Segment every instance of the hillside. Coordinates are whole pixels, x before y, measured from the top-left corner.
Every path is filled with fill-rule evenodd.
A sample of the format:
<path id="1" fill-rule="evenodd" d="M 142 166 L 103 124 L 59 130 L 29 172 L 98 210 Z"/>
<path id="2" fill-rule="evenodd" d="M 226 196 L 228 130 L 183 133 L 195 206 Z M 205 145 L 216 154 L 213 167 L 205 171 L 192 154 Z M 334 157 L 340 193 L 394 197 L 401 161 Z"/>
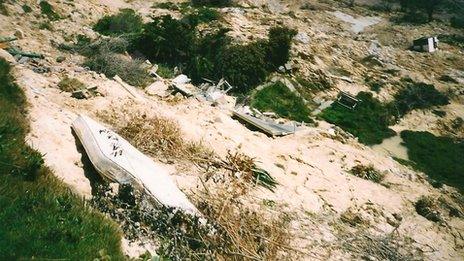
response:
<path id="1" fill-rule="evenodd" d="M 236 1 L 233 6 L 200 8 L 183 1 L 115 1 L 99 0 L 49 1 L 51 11 L 35 1 L 1 1 L 0 37 L 17 37 L 14 41 L 0 43 L 0 57 L 10 63 L 12 76 L 26 96 L 21 115 L 27 115 L 25 142 L 41 154 L 45 165 L 79 199 L 69 204 L 85 204 L 94 218 L 104 223 L 122 246 L 115 242 L 103 252 L 87 253 L 84 259 L 113 257 L 145 260 L 151 255 L 174 260 L 240 260 L 244 259 L 273 260 L 462 260 L 464 256 L 464 189 L 462 159 L 464 153 L 464 28 L 449 25 L 455 14 L 444 8 L 435 13 L 433 21 L 415 24 L 401 20 L 404 14 L 395 3 L 389 12 L 382 4 L 386 1 L 356 1 L 352 7 L 340 1 L 324 0 L 265 1 L 257 0 Z M 146 207 L 143 195 L 135 192 L 124 195 L 125 187 L 102 181 L 70 126 L 80 113 L 102 123 L 119 134 L 165 169 L 214 229 L 208 230 L 201 220 L 167 209 Z M 293 125 L 297 132 L 281 137 L 271 137 L 239 121 L 232 112 L 236 104 L 254 107 L 272 116 L 274 121 Z M 217 102 L 170 92 L 174 77 L 182 73 L 192 79 L 192 84 L 184 85 L 194 92 L 202 89 L 204 82 L 225 79 L 234 87 Z M 31 254 L 28 248 L 5 248 L 0 253 L 6 257 L 74 258 L 68 252 L 47 252 Z M 438 50 L 432 53 L 409 50 L 413 41 L 424 36 L 439 36 Z M 359 99 L 354 109 L 349 109 L 336 102 L 341 91 Z M 276 184 L 255 180 L 256 170 L 264 170 Z M 43 55 L 40 59 L 11 54 L 11 48 Z M 121 9 L 130 9 L 120 21 L 99 19 L 121 14 Z M 96 86 L 96 91 L 88 90 L 78 99 L 73 92 Z M 450 1 L 458 14 L 464 4 L 459 1 Z M 9 119 L 2 117 L 0 138 Z M 89 228 L 79 232 L 83 239 L 90 234 Z M 0 215 L 0 224 L 8 219 Z"/>

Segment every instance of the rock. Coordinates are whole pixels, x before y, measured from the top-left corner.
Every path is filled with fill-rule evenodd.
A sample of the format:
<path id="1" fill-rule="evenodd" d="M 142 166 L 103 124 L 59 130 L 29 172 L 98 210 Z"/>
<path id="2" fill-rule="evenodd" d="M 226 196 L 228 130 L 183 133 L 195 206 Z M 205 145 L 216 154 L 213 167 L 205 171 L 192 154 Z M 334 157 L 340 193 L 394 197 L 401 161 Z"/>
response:
<path id="1" fill-rule="evenodd" d="M 173 83 L 178 84 L 185 84 L 190 82 L 190 80 L 186 75 L 182 74 L 179 75 L 172 80 Z"/>
<path id="2" fill-rule="evenodd" d="M 27 63 L 30 59 L 31 58 L 23 56 L 19 58 L 18 63 L 23 64 Z"/>
<path id="3" fill-rule="evenodd" d="M 309 36 L 304 32 L 300 32 L 293 38 L 297 41 L 304 44 L 308 44 L 310 41 Z"/>
<path id="4" fill-rule="evenodd" d="M 169 94 L 167 90 L 168 90 L 168 86 L 162 81 L 157 81 L 153 83 L 146 88 L 145 91 L 148 95 L 156 96 L 165 97 Z"/>
<path id="5" fill-rule="evenodd" d="M 14 63 L 16 61 L 14 57 L 9 53 L 3 49 L 0 49 L 0 58 L 2 58 L 9 62 L 10 63 Z"/>
<path id="6" fill-rule="evenodd" d="M 18 29 L 17 29 L 14 34 L 14 36 L 18 38 L 18 39 L 22 39 L 24 38 L 24 34 L 22 30 Z"/>
<path id="7" fill-rule="evenodd" d="M 111 195 L 118 195 L 119 193 L 119 184 L 117 183 L 110 183 L 109 186 L 111 193 Z"/>

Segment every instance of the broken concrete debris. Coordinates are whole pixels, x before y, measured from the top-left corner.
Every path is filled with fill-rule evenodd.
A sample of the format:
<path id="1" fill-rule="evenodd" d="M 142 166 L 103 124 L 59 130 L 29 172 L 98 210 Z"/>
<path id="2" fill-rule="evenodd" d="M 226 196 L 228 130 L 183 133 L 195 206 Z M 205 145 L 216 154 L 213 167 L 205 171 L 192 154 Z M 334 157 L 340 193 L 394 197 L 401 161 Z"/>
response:
<path id="1" fill-rule="evenodd" d="M 83 146 L 91 162 L 99 174 L 107 180 L 121 184 L 129 184 L 150 197 L 155 203 L 164 206 L 182 210 L 190 214 L 200 214 L 196 208 L 179 189 L 173 181 L 165 168 L 161 165 L 156 163 L 150 158 L 139 151 L 127 141 L 117 134 L 88 117 L 80 114 L 77 119 L 72 123 L 72 127 Z"/>
<path id="2" fill-rule="evenodd" d="M 78 99 L 88 99 L 95 96 L 100 95 L 102 94 L 97 90 L 97 86 L 96 86 L 88 88 L 79 90 L 77 90 L 72 92 L 71 97 Z"/>
<path id="3" fill-rule="evenodd" d="M 233 111 L 233 116 L 249 124 L 270 136 L 283 136 L 295 133 L 298 130 L 295 124 L 292 125 L 288 124 L 281 124 L 274 121 L 266 117 L 262 114 L 258 112 L 254 113 L 253 114 L 253 110 L 248 107 L 243 107 L 237 109 Z M 260 118 L 256 117 L 256 113 L 261 114 Z"/>

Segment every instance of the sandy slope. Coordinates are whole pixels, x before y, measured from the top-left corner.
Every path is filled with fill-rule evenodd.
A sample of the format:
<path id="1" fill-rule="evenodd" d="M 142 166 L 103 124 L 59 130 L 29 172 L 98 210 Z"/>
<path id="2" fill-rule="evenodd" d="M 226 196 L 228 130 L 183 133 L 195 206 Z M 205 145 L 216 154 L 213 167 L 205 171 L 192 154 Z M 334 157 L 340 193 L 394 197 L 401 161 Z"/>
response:
<path id="1" fill-rule="evenodd" d="M 173 105 L 139 91 L 143 101 L 134 101 L 119 84 L 100 75 L 79 68 L 80 57 L 60 52 L 53 47 L 52 43 L 64 41 L 64 37 L 77 33 L 94 34 L 88 26 L 104 12 L 116 12 L 118 8 L 131 6 L 147 14 L 151 5 L 145 1 L 126 3 L 122 1 L 74 1 L 74 7 L 59 3 L 55 4 L 61 12 L 71 13 L 71 18 L 53 23 L 55 30 L 51 32 L 35 28 L 35 19 L 31 14 L 6 17 L 0 16 L 3 34 L 12 34 L 19 27 L 26 37 L 15 42 L 24 49 L 48 54 L 43 64 L 52 68 L 50 73 L 40 74 L 33 72 L 29 65 L 17 64 L 14 70 L 19 84 L 26 92 L 30 105 L 31 132 L 27 141 L 45 155 L 45 161 L 62 180 L 82 196 L 91 197 L 91 184 L 85 173 L 76 141 L 69 126 L 79 112 L 95 117 L 97 111 L 125 106 L 130 102 L 132 109 L 144 110 L 149 114 L 155 112 L 176 120 L 180 125 L 186 139 L 200 141 L 224 158 L 228 150 L 239 150 L 259 161 L 261 167 L 269 171 L 280 184 L 274 193 L 258 188 L 249 195 L 250 204 L 261 204 L 262 200 L 273 200 L 281 205 L 277 211 L 291 212 L 298 218 L 294 225 L 295 235 L 294 246 L 308 252 L 304 259 L 342 259 L 350 257 L 340 246 L 342 242 L 332 222 L 345 226 L 338 219 L 340 215 L 348 210 L 358 213 L 370 224 L 368 230 L 384 236 L 395 230 L 399 237 L 411 237 L 413 248 L 419 248 L 427 260 L 461 260 L 464 256 L 463 220 L 458 218 L 448 219 L 446 227 L 433 223 L 415 213 L 413 203 L 423 194 L 444 195 L 448 189 L 438 190 L 431 187 L 425 180 L 423 175 L 401 165 L 389 157 L 359 143 L 354 139 L 342 133 L 333 134 L 332 126 L 322 121 L 318 127 L 307 127 L 296 134 L 278 138 L 270 138 L 261 133 L 251 131 L 232 118 L 229 111 L 219 109 L 193 99 L 185 100 Z M 304 73 L 316 68 L 328 69 L 336 65 L 351 71 L 356 84 L 337 82 L 337 88 L 354 92 L 368 89 L 359 78 L 368 69 L 356 62 L 357 57 L 362 57 L 370 45 L 369 40 L 358 42 L 354 48 L 351 32 L 342 30 L 347 26 L 334 21 L 335 17 L 326 12 L 297 13 L 294 19 L 271 10 L 269 14 L 259 9 L 244 14 L 234 12 L 225 14 L 234 29 L 232 34 L 242 37 L 247 35 L 264 36 L 268 27 L 277 21 L 285 21 L 311 37 L 311 44 L 297 44 L 294 51 L 300 69 Z M 60 78 L 65 75 L 76 77 L 90 86 L 97 86 L 104 96 L 85 100 L 76 100 L 59 91 L 56 85 Z M 381 185 L 352 176 L 346 172 L 357 164 L 371 165 L 386 173 L 386 180 Z M 195 190 L 198 182 L 197 170 L 189 171 L 179 166 L 166 165 L 181 188 L 186 191 Z M 416 116 L 415 112 L 398 124 L 397 129 L 407 128 L 430 129 L 429 121 L 436 122 L 434 117 Z M 389 47 L 382 50 L 386 59 L 394 59 L 399 51 Z M 462 115 L 463 105 L 454 103 L 448 107 L 456 115 Z M 402 216 L 401 225 L 396 229 L 391 223 L 393 213 Z M 54 61 L 59 54 L 67 57 L 66 61 L 60 64 Z M 303 59 L 299 53 L 311 53 L 311 61 Z M 322 95 L 328 97 L 335 95 L 336 90 Z M 20 13 L 19 4 L 10 7 Z M 371 33 L 361 37 L 372 38 Z M 418 75 L 428 80 L 428 75 Z M 339 48 L 332 47 L 336 43 Z"/>

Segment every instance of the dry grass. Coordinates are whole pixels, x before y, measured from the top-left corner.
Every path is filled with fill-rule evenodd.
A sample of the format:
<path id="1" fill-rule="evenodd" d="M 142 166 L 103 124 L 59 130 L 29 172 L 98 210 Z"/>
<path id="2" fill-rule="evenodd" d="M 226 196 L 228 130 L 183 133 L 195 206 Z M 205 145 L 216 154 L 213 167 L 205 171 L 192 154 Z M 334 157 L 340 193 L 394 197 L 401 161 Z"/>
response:
<path id="1" fill-rule="evenodd" d="M 368 180 L 378 183 L 379 183 L 384 179 L 385 175 L 385 174 L 377 170 L 371 165 L 366 166 L 364 165 L 355 165 L 350 171 L 350 173 L 358 177 Z"/>
<path id="2" fill-rule="evenodd" d="M 211 161 L 216 158 L 213 152 L 206 148 L 200 143 L 187 141 L 182 136 L 182 132 L 177 122 L 160 115 L 153 115 L 147 116 L 143 111 L 131 111 L 124 109 L 119 109 L 111 108 L 110 110 L 100 112 L 99 115 L 104 121 L 114 126 L 119 134 L 130 142 L 134 146 L 142 152 L 154 157 L 159 157 L 187 161 L 191 161 L 199 164 Z"/>

